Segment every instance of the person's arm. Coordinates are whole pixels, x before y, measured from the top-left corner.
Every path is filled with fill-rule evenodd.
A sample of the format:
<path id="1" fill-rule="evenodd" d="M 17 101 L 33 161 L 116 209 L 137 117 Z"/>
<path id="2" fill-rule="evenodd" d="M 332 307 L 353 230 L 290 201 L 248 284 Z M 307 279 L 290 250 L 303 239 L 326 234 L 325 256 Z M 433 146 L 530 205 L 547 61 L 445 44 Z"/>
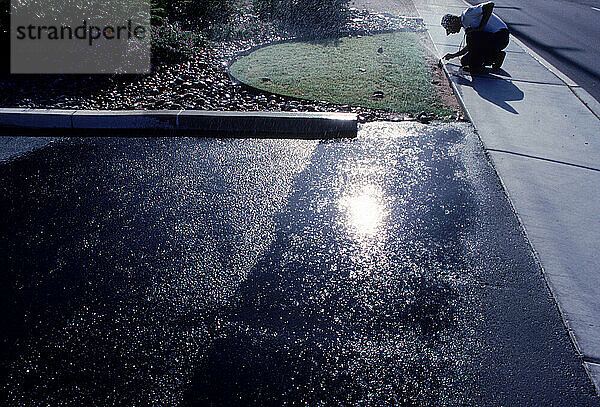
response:
<path id="1" fill-rule="evenodd" d="M 484 3 L 482 6 L 482 19 L 480 24 L 477 28 L 477 30 L 482 30 L 486 25 L 490 18 L 493 11 L 494 5 L 494 3 L 490 1 L 491 2 Z"/>
<path id="2" fill-rule="evenodd" d="M 459 57 L 465 54 L 469 51 L 468 46 L 465 46 L 464 48 L 455 53 L 449 53 L 444 56 L 445 61 L 446 60 L 449 60 L 453 58 Z"/>

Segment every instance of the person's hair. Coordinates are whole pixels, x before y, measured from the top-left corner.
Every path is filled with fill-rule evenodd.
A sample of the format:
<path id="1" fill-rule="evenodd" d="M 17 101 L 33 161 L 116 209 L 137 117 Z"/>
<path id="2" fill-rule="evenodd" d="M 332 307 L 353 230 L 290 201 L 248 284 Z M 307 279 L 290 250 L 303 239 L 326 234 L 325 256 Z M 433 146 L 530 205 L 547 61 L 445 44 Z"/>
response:
<path id="1" fill-rule="evenodd" d="M 460 16 L 458 16 L 450 14 L 447 14 L 442 17 L 441 23 L 442 27 L 447 28 L 445 29 L 452 28 L 459 28 L 461 25 L 461 20 Z"/>

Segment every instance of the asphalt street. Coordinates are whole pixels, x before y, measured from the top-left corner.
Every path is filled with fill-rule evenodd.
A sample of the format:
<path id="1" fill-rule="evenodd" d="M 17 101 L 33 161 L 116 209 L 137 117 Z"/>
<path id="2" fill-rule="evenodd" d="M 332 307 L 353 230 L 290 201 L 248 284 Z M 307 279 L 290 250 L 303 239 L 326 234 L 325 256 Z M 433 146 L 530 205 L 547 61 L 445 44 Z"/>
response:
<path id="1" fill-rule="evenodd" d="M 373 124 L 363 126 L 358 139 L 345 141 L 89 138 L 60 140 L 0 162 L 0 251 L 2 324 L 1 361 L 2 404 L 18 406 L 63 405 L 566 405 L 598 405 L 593 389 L 574 350 L 529 247 L 494 172 L 486 160 L 470 125 Z"/>
<path id="2" fill-rule="evenodd" d="M 512 33 L 554 66 L 573 80 L 600 101 L 600 2 L 596 0 L 537 0 L 533 1 L 507 0 L 494 0 L 495 5 L 494 12 L 506 22 Z M 481 1 L 468 0 L 472 4 L 477 4 Z"/>

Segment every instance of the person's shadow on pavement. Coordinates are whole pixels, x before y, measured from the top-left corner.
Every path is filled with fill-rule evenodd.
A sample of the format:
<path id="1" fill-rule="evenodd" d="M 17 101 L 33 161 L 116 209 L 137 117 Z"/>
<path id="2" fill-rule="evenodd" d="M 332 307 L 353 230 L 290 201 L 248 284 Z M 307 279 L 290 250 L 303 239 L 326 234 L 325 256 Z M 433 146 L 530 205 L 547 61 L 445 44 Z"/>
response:
<path id="1" fill-rule="evenodd" d="M 470 81 L 463 71 L 459 73 L 453 73 L 457 80 L 457 84 L 472 87 L 482 98 L 491 102 L 509 112 L 515 114 L 519 113 L 510 105 L 506 102 L 513 101 L 519 101 L 524 99 L 524 93 L 512 82 L 495 75 L 491 76 L 485 73 L 478 75 L 471 76 Z"/>

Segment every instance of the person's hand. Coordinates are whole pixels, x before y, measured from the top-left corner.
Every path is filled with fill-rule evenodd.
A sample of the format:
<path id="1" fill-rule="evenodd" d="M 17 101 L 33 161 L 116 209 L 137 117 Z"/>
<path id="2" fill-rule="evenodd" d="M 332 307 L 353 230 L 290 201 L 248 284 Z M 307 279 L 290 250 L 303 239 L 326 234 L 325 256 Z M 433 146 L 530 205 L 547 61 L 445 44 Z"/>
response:
<path id="1" fill-rule="evenodd" d="M 447 53 L 443 58 L 445 61 L 446 59 L 446 61 L 451 59 L 455 57 L 455 55 L 451 53 Z"/>

